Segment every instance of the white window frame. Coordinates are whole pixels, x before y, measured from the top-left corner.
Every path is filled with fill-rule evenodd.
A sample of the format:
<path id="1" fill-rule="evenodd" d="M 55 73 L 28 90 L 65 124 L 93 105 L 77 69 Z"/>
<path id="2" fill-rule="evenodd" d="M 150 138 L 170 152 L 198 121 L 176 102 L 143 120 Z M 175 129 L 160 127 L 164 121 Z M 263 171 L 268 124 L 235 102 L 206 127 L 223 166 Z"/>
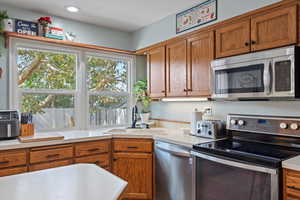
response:
<path id="1" fill-rule="evenodd" d="M 9 38 L 9 45 L 10 46 L 9 53 L 9 108 L 20 110 L 21 94 L 25 93 L 44 94 L 46 91 L 46 94 L 72 94 L 75 98 L 74 106 L 75 112 L 75 127 L 66 129 L 45 129 L 40 132 L 48 131 L 69 130 L 83 130 L 107 128 L 109 126 L 97 127 L 90 127 L 89 122 L 89 94 L 86 82 L 87 74 L 87 57 L 92 56 L 120 60 L 126 60 L 128 63 L 128 91 L 123 94 L 129 95 L 128 102 L 128 120 L 126 124 L 118 126 L 128 126 L 131 122 L 130 112 L 129 111 L 133 104 L 134 98 L 132 93 L 136 75 L 136 56 L 110 52 L 106 52 L 97 50 L 91 50 L 83 48 L 73 47 L 62 45 L 50 44 L 46 42 L 33 41 L 19 38 Z M 17 48 L 27 48 L 48 51 L 72 54 L 77 56 L 76 77 L 76 86 L 75 90 L 59 90 L 37 89 L 24 89 L 18 88 L 18 76 L 16 58 Z M 98 94 L 111 95 L 115 92 L 94 92 Z"/>

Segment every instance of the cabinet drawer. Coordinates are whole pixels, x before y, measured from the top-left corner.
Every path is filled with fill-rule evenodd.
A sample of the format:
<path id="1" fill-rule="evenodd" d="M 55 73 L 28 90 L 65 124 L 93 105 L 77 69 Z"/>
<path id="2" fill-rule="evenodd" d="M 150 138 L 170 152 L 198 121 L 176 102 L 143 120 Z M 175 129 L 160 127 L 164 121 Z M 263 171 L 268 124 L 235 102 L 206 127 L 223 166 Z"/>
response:
<path id="1" fill-rule="evenodd" d="M 96 142 L 91 142 L 76 144 L 75 147 L 75 156 L 83 156 L 95 154 L 101 153 L 105 153 L 109 152 L 109 141 L 98 141 Z"/>
<path id="2" fill-rule="evenodd" d="M 117 139 L 113 140 L 113 148 L 115 152 L 152 152 L 153 150 L 153 141 L 151 140 L 145 140 L 127 139 Z"/>
<path id="3" fill-rule="evenodd" d="M 24 167 L 18 167 L 3 169 L 0 170 L 0 177 L 5 176 L 13 175 L 27 172 L 27 167 L 23 166 Z"/>
<path id="4" fill-rule="evenodd" d="M 46 162 L 51 161 L 65 159 L 74 157 L 73 156 L 73 150 L 72 146 L 55 146 L 57 147 L 40 148 L 36 148 L 31 150 L 30 155 L 30 163 L 35 163 Z"/>
<path id="5" fill-rule="evenodd" d="M 0 153 L 0 168 L 3 168 L 16 166 L 25 165 L 26 163 L 26 152 L 25 150 L 22 150 L 18 151 L 5 151 Z"/>
<path id="6" fill-rule="evenodd" d="M 88 163 L 95 164 L 102 167 L 106 168 L 109 167 L 110 163 L 110 161 L 109 154 L 103 154 L 99 155 L 96 155 L 83 157 L 77 158 L 75 159 L 75 163 Z"/>
<path id="7" fill-rule="evenodd" d="M 35 164 L 30 166 L 29 169 L 30 171 L 34 171 L 46 169 L 59 167 L 64 166 L 70 165 L 74 163 L 73 162 L 72 159 L 68 159 L 70 160 L 55 161 L 47 163 Z"/>

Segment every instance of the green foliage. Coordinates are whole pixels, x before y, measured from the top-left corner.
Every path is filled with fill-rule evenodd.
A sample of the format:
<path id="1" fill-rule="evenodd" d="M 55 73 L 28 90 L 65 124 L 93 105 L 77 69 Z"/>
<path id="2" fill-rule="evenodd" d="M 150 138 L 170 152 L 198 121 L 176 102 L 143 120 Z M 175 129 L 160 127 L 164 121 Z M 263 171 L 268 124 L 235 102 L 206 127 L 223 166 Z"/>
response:
<path id="1" fill-rule="evenodd" d="M 137 102 L 140 102 L 142 105 L 143 106 L 142 113 L 146 113 L 150 112 L 149 109 L 151 103 L 151 99 L 147 94 L 147 81 L 145 80 L 139 80 L 141 81 L 137 81 L 134 85 L 134 91 Z"/>
<path id="2" fill-rule="evenodd" d="M 4 30 L 3 29 L 2 21 L 5 19 L 8 19 L 9 17 L 7 11 L 6 10 L 4 11 L 0 11 L 0 30 Z"/>
<path id="3" fill-rule="evenodd" d="M 16 60 L 18 69 L 19 81 L 18 79 L 19 88 L 28 89 L 72 90 L 76 90 L 76 65 L 77 59 L 76 55 L 64 53 L 58 53 L 47 51 L 42 51 L 31 49 L 18 48 L 17 53 L 17 58 Z M 121 61 L 96 57 L 88 57 L 87 62 L 87 86 L 90 91 L 101 92 L 106 91 L 115 92 L 116 96 L 91 95 L 89 99 L 90 105 L 90 112 L 94 113 L 103 109 L 116 109 L 126 105 L 128 97 L 118 95 L 118 92 L 127 92 L 127 71 L 128 63 Z M 70 95 L 29 94 L 27 94 L 22 96 L 21 109 L 22 112 L 29 112 L 34 114 L 43 113 L 45 108 L 74 108 L 74 96 Z"/>

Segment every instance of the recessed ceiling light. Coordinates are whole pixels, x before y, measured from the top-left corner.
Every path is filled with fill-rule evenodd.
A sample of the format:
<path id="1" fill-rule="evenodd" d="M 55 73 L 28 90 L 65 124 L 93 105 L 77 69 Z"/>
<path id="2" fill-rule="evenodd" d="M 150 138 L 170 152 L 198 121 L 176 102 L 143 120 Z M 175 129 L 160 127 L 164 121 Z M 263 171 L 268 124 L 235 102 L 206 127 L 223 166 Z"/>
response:
<path id="1" fill-rule="evenodd" d="M 65 7 L 67 11 L 72 12 L 74 13 L 79 11 L 79 8 L 74 6 L 67 6 Z"/>

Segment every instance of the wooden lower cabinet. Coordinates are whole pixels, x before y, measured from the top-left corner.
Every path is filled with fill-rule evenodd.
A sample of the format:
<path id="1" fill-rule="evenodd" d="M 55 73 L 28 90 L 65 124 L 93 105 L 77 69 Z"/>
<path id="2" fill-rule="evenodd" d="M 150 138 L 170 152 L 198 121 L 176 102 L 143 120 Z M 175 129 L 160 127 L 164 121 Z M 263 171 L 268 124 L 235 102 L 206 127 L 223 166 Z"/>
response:
<path id="1" fill-rule="evenodd" d="M 151 153 L 121 153 L 113 153 L 113 173 L 128 182 L 127 188 L 123 196 L 123 199 L 144 199 L 151 200 L 153 191 L 153 169 L 152 164 L 153 158 Z"/>
<path id="2" fill-rule="evenodd" d="M 45 163 L 30 165 L 29 167 L 29 171 L 34 171 L 46 169 L 60 167 L 69 165 L 73 164 L 73 160 L 71 159 L 68 160 L 56 161 Z"/>
<path id="3" fill-rule="evenodd" d="M 88 156 L 77 158 L 75 159 L 75 163 L 86 163 L 95 164 L 103 168 L 108 169 L 110 168 L 110 158 L 109 154 L 99 154 L 101 155 L 96 155 Z"/>
<path id="4" fill-rule="evenodd" d="M 300 172 L 292 170 L 284 169 L 283 176 L 284 174 L 283 183 L 283 188 L 284 200 L 299 200 L 300 198 Z"/>
<path id="5" fill-rule="evenodd" d="M 3 169 L 0 170 L 0 177 L 14 175 L 23 173 L 27 172 L 27 167 L 25 166 L 21 166 L 23 167 L 15 167 Z"/>

